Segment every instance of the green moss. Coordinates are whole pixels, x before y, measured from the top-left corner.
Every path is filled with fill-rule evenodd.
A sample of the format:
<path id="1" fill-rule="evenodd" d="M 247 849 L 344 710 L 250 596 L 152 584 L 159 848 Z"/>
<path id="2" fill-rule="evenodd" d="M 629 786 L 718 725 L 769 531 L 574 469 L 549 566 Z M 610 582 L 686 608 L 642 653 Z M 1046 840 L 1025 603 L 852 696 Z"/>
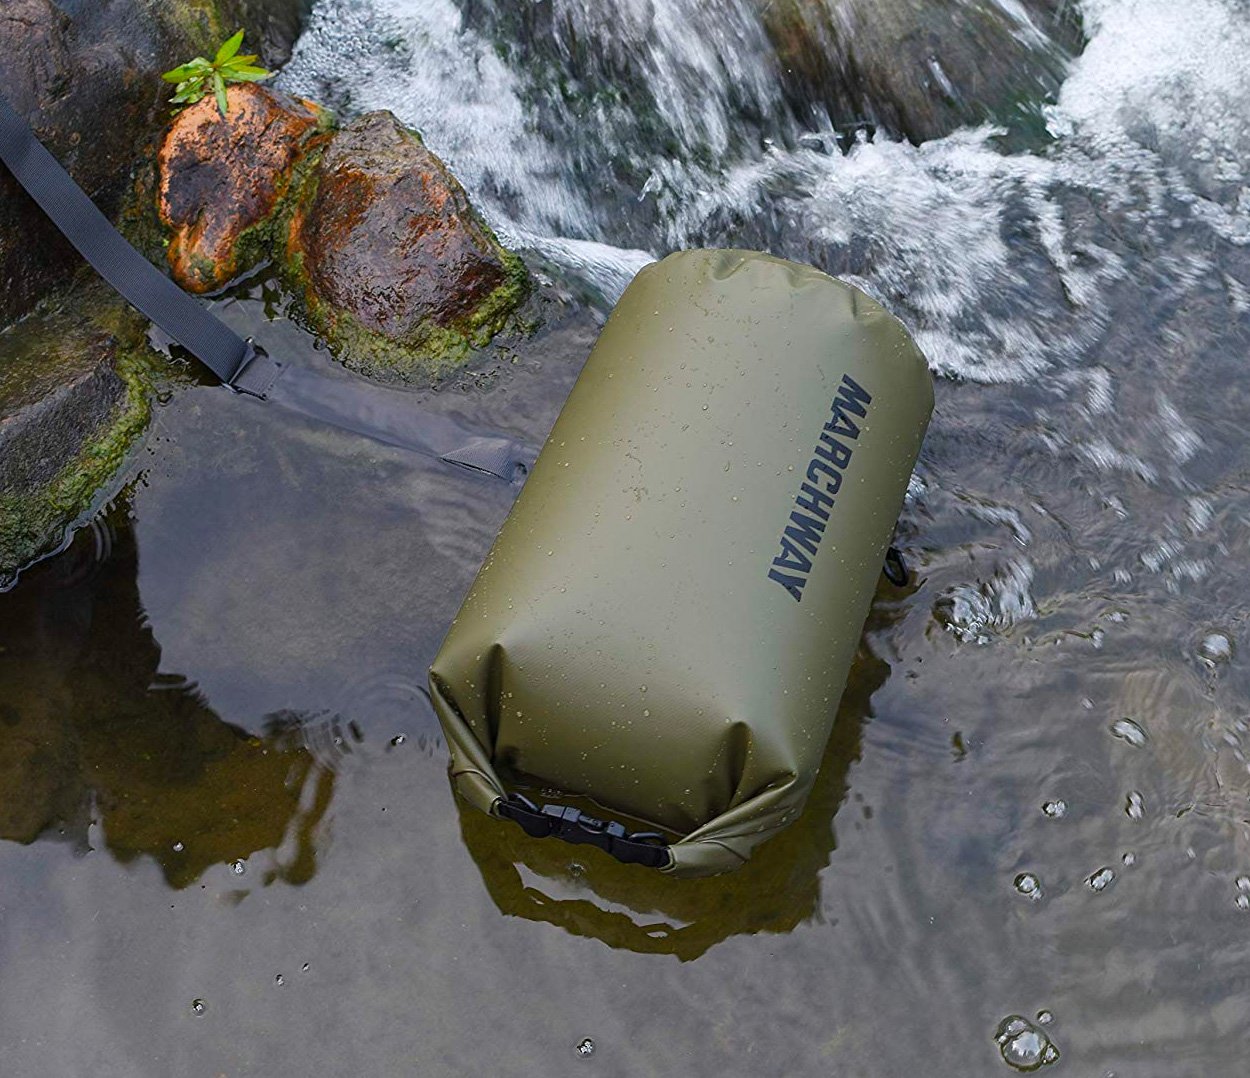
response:
<path id="1" fill-rule="evenodd" d="M 87 442 L 79 453 L 52 481 L 27 491 L 0 493 L 0 586 L 7 577 L 57 544 L 66 527 L 91 507 L 100 491 L 113 479 L 150 420 L 153 373 L 141 322 L 125 308 L 116 307 L 93 312 L 89 319 L 115 336 L 118 342 L 115 370 L 125 385 L 125 395 L 99 433 Z"/>
<path id="2" fill-rule="evenodd" d="M 149 4 L 168 28 L 187 42 L 187 47 L 196 52 L 207 55 L 236 28 L 227 29 L 222 18 L 221 6 L 217 0 L 180 0 L 170 3 L 165 0 Z"/>
<path id="3" fill-rule="evenodd" d="M 316 294 L 305 268 L 305 254 L 293 245 L 280 260 L 286 282 L 295 294 L 309 329 L 323 337 L 337 360 L 352 371 L 383 381 L 424 382 L 438 379 L 468 361 L 474 349 L 486 346 L 496 334 L 510 326 L 523 331 L 516 314 L 532 290 L 532 281 L 521 257 L 499 245 L 489 227 L 483 224 L 505 269 L 505 279 L 466 316 L 448 327 L 427 322 L 414 333 L 397 340 L 363 326 L 355 316 L 324 301 Z M 316 176 L 311 177 L 301 195 L 303 205 L 310 205 L 316 194 Z M 288 236 L 291 223 L 289 216 L 281 230 Z"/>
<path id="4" fill-rule="evenodd" d="M 474 349 L 486 346 L 494 336 L 513 322 L 515 314 L 530 292 L 531 281 L 521 258 L 500 247 L 500 253 L 507 270 L 506 278 L 467 316 L 449 327 L 427 322 L 414 333 L 398 341 L 363 326 L 351 313 L 333 308 L 313 294 L 303 270 L 303 254 L 297 251 L 288 261 L 288 271 L 301 286 L 300 290 L 312 329 L 324 336 L 336 358 L 347 368 L 382 381 L 420 382 L 438 379 L 468 361 Z"/>

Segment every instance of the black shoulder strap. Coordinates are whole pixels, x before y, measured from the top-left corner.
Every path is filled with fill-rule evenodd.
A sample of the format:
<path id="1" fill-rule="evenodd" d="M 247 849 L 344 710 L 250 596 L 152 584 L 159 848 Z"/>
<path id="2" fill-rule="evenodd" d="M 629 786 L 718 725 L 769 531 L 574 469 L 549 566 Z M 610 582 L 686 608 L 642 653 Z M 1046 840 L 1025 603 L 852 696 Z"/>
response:
<path id="1" fill-rule="evenodd" d="M 282 364 L 264 354 L 225 325 L 147 261 L 120 234 L 33 133 L 27 124 L 0 94 L 0 160 L 92 267 L 137 309 L 200 360 L 227 385 L 263 399 L 281 371 Z"/>

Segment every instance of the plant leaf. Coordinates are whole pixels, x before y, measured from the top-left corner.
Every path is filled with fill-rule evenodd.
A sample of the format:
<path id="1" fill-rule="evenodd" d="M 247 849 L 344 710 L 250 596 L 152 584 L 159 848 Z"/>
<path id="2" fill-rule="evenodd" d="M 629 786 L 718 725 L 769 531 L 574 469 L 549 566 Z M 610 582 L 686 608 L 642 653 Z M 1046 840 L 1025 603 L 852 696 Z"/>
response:
<path id="1" fill-rule="evenodd" d="M 219 66 L 228 68 L 244 66 L 248 66 L 259 58 L 255 53 L 251 55 L 237 55 Z"/>
<path id="2" fill-rule="evenodd" d="M 272 76 L 268 73 L 264 74 L 254 74 L 243 72 L 225 72 L 223 76 L 227 82 L 234 83 L 255 83 L 263 81 Z"/>
<path id="3" fill-rule="evenodd" d="M 235 56 L 239 51 L 243 41 L 244 35 L 244 31 L 241 29 L 221 46 L 217 53 L 214 61 L 215 65 L 220 65 Z"/>
<path id="4" fill-rule="evenodd" d="M 178 83 L 184 81 L 197 70 L 197 66 L 193 63 L 188 63 L 173 69 L 162 74 L 162 79 L 172 83 Z"/>
<path id="5" fill-rule="evenodd" d="M 217 102 L 220 113 L 223 118 L 227 117 L 228 111 L 228 104 L 225 81 L 220 74 L 215 73 L 213 77 L 213 83 Z"/>

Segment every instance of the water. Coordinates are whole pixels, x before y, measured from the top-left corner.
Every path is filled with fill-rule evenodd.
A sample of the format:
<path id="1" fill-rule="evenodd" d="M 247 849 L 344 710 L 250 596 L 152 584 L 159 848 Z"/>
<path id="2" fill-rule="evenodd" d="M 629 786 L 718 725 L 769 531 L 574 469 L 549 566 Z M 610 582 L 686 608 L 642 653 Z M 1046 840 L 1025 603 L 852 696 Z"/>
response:
<path id="1" fill-rule="evenodd" d="M 423 671 L 509 504 L 513 491 L 355 434 L 198 385 L 176 388 L 112 508 L 0 600 L 0 876 L 2 880 L 0 1020 L 7 1074 L 472 1073 L 999 1075 L 1038 1062 L 1046 1072 L 1169 1078 L 1240 1073 L 1245 1059 L 1250 861 L 1245 661 L 1250 385 L 1249 13 L 1236 0 L 1085 0 L 1086 45 L 1053 99 L 915 146 L 799 96 L 747 0 L 510 5 L 444 0 L 322 0 L 285 82 L 348 110 L 391 106 L 449 159 L 500 229 L 529 252 L 574 308 L 560 329 L 512 361 L 497 356 L 428 400 L 459 423 L 541 440 L 606 307 L 638 265 L 686 243 L 757 245 L 851 276 L 905 318 L 939 374 L 937 410 L 898 533 L 918 588 L 879 593 L 808 811 L 736 876 L 681 885 L 524 837 L 451 802 L 441 739 L 422 690 Z M 222 309 L 244 327 L 276 301 L 262 281 Z M 1037 46 L 1034 6 L 983 5 Z M 932 57 L 953 84 L 958 56 Z"/>

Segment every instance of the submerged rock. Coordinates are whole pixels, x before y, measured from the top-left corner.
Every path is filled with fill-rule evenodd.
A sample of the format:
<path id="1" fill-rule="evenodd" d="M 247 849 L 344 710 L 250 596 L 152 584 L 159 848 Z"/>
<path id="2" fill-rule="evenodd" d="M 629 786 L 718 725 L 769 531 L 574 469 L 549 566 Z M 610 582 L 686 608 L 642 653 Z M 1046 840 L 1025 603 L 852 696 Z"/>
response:
<path id="1" fill-rule="evenodd" d="M 527 275 L 518 258 L 505 249 L 470 204 L 465 191 L 443 162 L 426 147 L 418 134 L 402 126 L 390 112 L 375 112 L 356 119 L 334 137 L 315 169 L 292 223 L 286 258 L 289 275 L 302 288 L 311 320 L 347 366 L 371 375 L 404 380 L 438 370 L 467 355 L 470 345 L 486 343 L 526 296 Z"/>
<path id="2" fill-rule="evenodd" d="M 0 587 L 21 567 L 59 543 L 66 527 L 90 506 L 99 489 L 110 480 L 148 421 L 149 407 L 144 369 L 142 324 L 100 286 L 92 286 L 38 312 L 0 334 Z"/>
<path id="3" fill-rule="evenodd" d="M 94 0 L 90 3 L 55 3 L 51 0 L 5 0 L 0 5 L 0 84 L 6 97 L 109 218 L 116 220 L 128 196 L 132 171 L 144 142 L 156 131 L 168 112 L 169 86 L 159 78 L 160 73 L 197 54 L 209 53 L 238 27 L 248 28 L 250 45 L 256 45 L 270 64 L 284 60 L 301 28 L 310 0 Z M 0 167 L 0 325 L 22 315 L 82 265 L 77 255 L 5 171 Z"/>
<path id="4" fill-rule="evenodd" d="M 1055 95 L 1065 74 L 1067 61 L 1084 44 L 1079 22 L 1067 0 L 1024 0 L 1013 6 L 982 0 L 759 0 L 765 25 L 777 51 L 788 95 L 800 109 L 823 103 L 835 121 L 860 120 L 874 123 L 917 143 L 949 134 L 962 125 L 1005 119 L 1016 107 Z"/>
<path id="5" fill-rule="evenodd" d="M 167 255 L 174 278 L 190 292 L 214 291 L 266 258 L 272 243 L 272 225 L 293 182 L 295 170 L 310 144 L 333 123 L 330 115 L 315 104 L 245 83 L 228 89 L 228 115 L 222 117 L 212 96 L 181 112 L 169 129 L 158 155 L 159 213 L 162 224 L 172 232 Z"/>

